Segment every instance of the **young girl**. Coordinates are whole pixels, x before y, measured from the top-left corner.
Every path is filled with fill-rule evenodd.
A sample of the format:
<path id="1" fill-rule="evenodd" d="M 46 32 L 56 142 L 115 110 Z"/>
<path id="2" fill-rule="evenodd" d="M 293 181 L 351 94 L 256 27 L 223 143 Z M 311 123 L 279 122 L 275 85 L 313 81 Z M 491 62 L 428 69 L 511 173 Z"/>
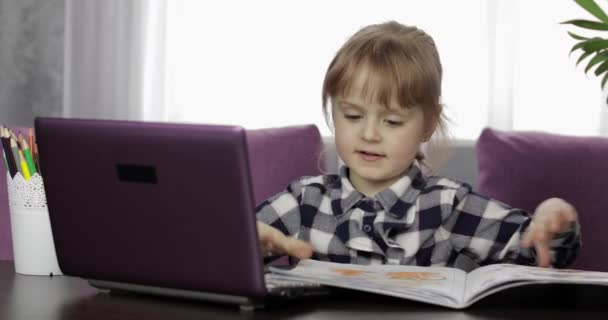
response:
<path id="1" fill-rule="evenodd" d="M 258 228 L 261 247 L 265 255 L 284 255 L 345 263 L 370 264 L 394 264 L 456 267 L 467 271 L 481 265 L 502 262 L 543 266 L 565 267 L 573 261 L 581 244 L 576 210 L 563 199 L 553 198 L 541 202 L 532 218 L 524 211 L 512 208 L 476 193 L 466 184 L 435 176 L 425 176 L 420 169 L 424 159 L 419 148 L 438 130 L 444 130 L 445 126 L 440 102 L 442 69 L 433 39 L 422 30 L 392 22 L 364 27 L 351 37 L 338 52 L 328 67 L 323 86 L 323 109 L 328 123 L 333 123 L 337 153 L 344 163 L 338 174 L 301 178 L 291 183 L 285 191 L 272 197 L 257 208 Z"/>

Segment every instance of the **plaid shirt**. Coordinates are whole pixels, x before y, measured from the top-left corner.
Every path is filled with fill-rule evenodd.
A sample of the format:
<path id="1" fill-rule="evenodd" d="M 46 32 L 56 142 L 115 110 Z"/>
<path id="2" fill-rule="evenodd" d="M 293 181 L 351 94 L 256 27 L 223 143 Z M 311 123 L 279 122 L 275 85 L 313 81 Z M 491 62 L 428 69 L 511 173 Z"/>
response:
<path id="1" fill-rule="evenodd" d="M 310 243 L 314 251 L 312 259 L 344 263 L 367 264 L 396 264 L 426 266 L 449 266 L 469 271 L 481 265 L 502 262 L 536 265 L 534 248 L 520 248 L 520 239 L 532 219 L 524 210 L 510 208 L 506 205 L 473 192 L 469 185 L 437 176 L 425 177 L 415 162 L 408 173 L 388 188 L 369 198 L 355 190 L 348 178 L 348 168 L 342 165 L 339 175 L 327 175 L 300 178 L 289 185 L 286 190 L 261 203 L 256 209 L 257 219 L 278 229 L 285 234 Z M 551 262 L 554 267 L 565 267 L 573 261 L 580 246 L 579 226 L 577 222 L 566 232 L 558 234 L 551 242 Z"/>

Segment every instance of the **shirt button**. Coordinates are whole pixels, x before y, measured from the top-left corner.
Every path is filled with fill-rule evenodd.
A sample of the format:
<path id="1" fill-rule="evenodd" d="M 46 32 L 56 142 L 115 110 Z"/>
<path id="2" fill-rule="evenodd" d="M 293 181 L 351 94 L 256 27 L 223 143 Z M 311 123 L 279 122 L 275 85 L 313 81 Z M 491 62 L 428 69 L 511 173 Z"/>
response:
<path id="1" fill-rule="evenodd" d="M 368 224 L 365 224 L 363 227 L 363 231 L 366 233 L 370 233 L 372 230 L 372 226 Z"/>

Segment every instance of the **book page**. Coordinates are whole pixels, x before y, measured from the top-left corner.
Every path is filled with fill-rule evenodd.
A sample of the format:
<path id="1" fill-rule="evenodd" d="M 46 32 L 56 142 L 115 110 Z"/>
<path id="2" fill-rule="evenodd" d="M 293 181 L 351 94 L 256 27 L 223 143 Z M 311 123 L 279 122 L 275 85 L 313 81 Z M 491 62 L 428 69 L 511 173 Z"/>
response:
<path id="1" fill-rule="evenodd" d="M 294 268 L 289 270 L 270 267 L 272 272 L 288 275 L 300 279 L 306 279 L 323 284 L 378 293 L 431 303 L 449 306 L 458 306 L 462 300 L 464 292 L 464 283 L 466 274 L 462 271 L 454 268 L 432 267 L 421 267 L 398 265 L 363 265 L 343 264 L 310 260 L 303 260 Z"/>
<path id="2" fill-rule="evenodd" d="M 604 272 L 587 271 L 571 269 L 558 269 L 516 265 L 512 264 L 496 264 L 478 268 L 467 275 L 465 301 L 476 300 L 490 293 L 498 291 L 503 287 L 511 287 L 518 283 L 520 284 L 537 283 L 558 283 L 589 284 L 608 285 L 608 273 Z"/>

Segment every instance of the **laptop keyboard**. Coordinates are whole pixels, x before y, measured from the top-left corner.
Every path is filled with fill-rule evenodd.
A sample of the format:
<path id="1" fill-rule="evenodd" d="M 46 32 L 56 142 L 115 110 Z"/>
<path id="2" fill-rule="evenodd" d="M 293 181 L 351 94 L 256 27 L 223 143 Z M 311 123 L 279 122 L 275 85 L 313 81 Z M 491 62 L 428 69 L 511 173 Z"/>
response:
<path id="1" fill-rule="evenodd" d="M 305 296 L 324 294 L 328 293 L 329 289 L 317 283 L 312 283 L 299 281 L 287 278 L 278 274 L 266 273 L 265 276 L 265 281 L 267 290 L 271 295 L 290 296 L 296 296 L 307 295 Z"/>

